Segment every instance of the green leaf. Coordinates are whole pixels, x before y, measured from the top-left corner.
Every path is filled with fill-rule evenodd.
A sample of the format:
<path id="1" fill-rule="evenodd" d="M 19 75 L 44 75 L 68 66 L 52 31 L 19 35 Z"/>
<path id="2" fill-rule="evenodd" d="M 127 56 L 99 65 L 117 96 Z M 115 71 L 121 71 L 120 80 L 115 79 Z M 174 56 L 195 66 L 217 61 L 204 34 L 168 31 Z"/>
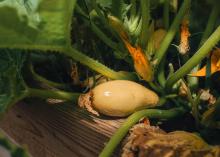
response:
<path id="1" fill-rule="evenodd" d="M 52 50 L 59 50 L 59 48 L 65 48 L 71 44 L 71 40 L 70 36 L 72 16 L 75 3 L 75 0 L 14 0 L 5 0 L 0 3 L 0 17 L 1 21 L 0 26 L 0 47 L 5 48 L 11 48 L 19 46 L 24 49 L 28 49 L 29 47 L 37 49 Z"/>
<path id="2" fill-rule="evenodd" d="M 26 149 L 22 148 L 19 146 L 13 143 L 13 141 L 6 136 L 4 132 L 0 130 L 0 151 L 1 149 L 0 155 L 6 156 L 17 157 L 30 157 L 30 156 Z"/>
<path id="3" fill-rule="evenodd" d="M 106 8 L 110 8 L 112 4 L 112 0 L 96 0 L 96 3 L 100 5 L 101 7 Z"/>
<path id="4" fill-rule="evenodd" d="M 5 51 L 2 50 L 0 53 L 1 56 L 0 61 L 0 109 L 0 116 L 3 113 L 11 106 L 25 97 L 27 93 L 27 88 L 21 75 L 22 71 L 23 64 L 26 58 L 26 56 L 22 53 L 13 52 Z"/>

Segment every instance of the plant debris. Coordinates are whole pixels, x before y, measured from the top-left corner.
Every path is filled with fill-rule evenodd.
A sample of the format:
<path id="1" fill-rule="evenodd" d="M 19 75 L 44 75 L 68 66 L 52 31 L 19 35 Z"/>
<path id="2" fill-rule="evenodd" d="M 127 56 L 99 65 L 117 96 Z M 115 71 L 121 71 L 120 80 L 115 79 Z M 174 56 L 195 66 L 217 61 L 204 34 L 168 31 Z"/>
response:
<path id="1" fill-rule="evenodd" d="M 168 133 L 158 127 L 147 125 L 142 123 L 135 125 L 130 131 L 130 136 L 126 139 L 126 143 L 123 148 L 122 157 L 178 157 L 220 157 L 220 146 L 210 146 L 206 143 L 198 136 L 192 133 L 187 132 L 183 131 L 176 131 Z"/>

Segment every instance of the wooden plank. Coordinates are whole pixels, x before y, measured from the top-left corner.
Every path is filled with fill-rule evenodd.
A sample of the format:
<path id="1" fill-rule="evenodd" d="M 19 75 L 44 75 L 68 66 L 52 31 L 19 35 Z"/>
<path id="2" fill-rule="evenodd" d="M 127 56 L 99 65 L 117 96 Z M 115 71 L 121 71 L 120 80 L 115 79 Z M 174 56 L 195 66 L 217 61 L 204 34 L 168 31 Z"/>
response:
<path id="1" fill-rule="evenodd" d="M 104 147 L 104 143 L 108 141 L 109 138 L 121 124 L 125 120 L 121 119 L 113 119 L 106 117 L 99 118 L 92 116 L 83 110 L 82 110 L 77 107 L 73 107 L 73 105 L 55 106 L 51 106 L 39 101 L 34 102 L 20 103 L 15 106 L 5 115 L 3 119 L 0 123 L 0 127 L 8 134 L 17 142 L 22 145 L 26 145 L 31 154 L 35 157 L 96 157 Z M 115 157 L 118 153 L 116 152 Z"/>

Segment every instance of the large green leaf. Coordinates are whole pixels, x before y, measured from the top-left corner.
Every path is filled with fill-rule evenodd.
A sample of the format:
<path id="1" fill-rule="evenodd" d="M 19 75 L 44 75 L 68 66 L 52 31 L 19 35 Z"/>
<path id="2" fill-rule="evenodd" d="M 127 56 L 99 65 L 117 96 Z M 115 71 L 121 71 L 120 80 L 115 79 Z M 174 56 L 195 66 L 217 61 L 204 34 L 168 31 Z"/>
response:
<path id="1" fill-rule="evenodd" d="M 12 47 L 21 48 L 42 49 L 49 50 L 47 49 L 56 50 L 60 48 L 65 48 L 71 43 L 70 38 L 71 24 L 73 11 L 75 0 L 5 0 L 0 2 L 0 17 L 1 21 L 0 26 L 0 47 L 5 48 L 14 48 Z"/>

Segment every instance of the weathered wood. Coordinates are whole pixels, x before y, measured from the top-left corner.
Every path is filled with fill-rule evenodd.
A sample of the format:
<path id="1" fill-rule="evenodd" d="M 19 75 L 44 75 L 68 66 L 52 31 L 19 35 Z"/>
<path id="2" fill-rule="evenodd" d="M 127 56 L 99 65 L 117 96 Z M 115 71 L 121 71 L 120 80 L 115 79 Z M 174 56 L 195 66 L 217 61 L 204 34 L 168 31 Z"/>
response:
<path id="1" fill-rule="evenodd" d="M 41 102 L 36 102 L 34 103 L 20 103 L 15 106 L 5 115 L 3 119 L 0 123 L 0 127 L 12 137 L 17 142 L 22 145 L 25 145 L 33 156 L 34 157 L 78 157 L 76 156 L 85 157 L 96 157 L 104 147 L 104 144 L 120 125 L 124 119 L 112 119 L 105 117 L 100 118 L 94 117 L 82 110 L 77 107 L 74 108 L 73 105 L 57 106 L 51 106 Z"/>

